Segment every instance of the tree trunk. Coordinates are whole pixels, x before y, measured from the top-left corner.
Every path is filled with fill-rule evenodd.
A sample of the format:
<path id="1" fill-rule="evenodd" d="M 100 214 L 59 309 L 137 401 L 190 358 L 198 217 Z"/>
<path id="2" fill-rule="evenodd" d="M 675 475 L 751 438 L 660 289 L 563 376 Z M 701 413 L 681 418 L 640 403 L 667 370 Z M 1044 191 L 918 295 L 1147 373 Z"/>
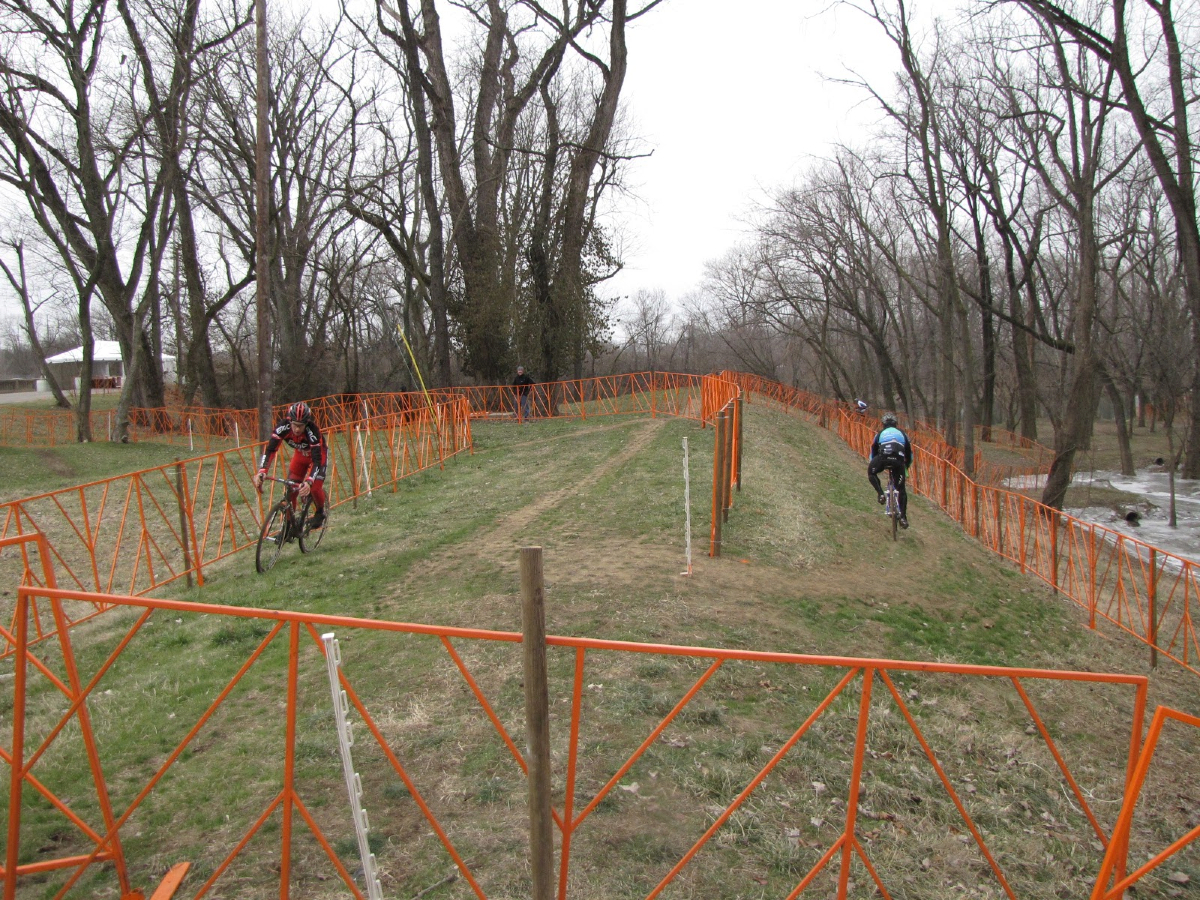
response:
<path id="1" fill-rule="evenodd" d="M 1124 398 L 1107 371 L 1101 370 L 1099 377 L 1113 407 L 1121 460 L 1121 474 L 1127 476 L 1132 476 L 1136 474 L 1132 453 L 1131 442 L 1131 437 L 1128 426 L 1127 411 L 1124 404 Z"/>

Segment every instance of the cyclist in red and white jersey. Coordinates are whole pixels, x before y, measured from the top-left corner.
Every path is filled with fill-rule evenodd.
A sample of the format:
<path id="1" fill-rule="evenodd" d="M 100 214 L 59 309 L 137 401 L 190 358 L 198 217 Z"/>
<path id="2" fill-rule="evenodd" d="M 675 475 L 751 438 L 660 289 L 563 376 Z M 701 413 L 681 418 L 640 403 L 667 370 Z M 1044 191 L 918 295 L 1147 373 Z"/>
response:
<path id="1" fill-rule="evenodd" d="M 289 406 L 284 422 L 275 428 L 267 442 L 254 481 L 256 489 L 260 489 L 272 459 L 281 443 L 285 443 L 295 451 L 289 464 L 288 479 L 301 483 L 299 494 L 301 500 L 311 494 L 317 507 L 310 520 L 311 528 L 316 529 L 324 525 L 326 496 L 323 487 L 326 471 L 328 449 L 318 427 L 315 423 L 310 407 L 302 400 Z"/>

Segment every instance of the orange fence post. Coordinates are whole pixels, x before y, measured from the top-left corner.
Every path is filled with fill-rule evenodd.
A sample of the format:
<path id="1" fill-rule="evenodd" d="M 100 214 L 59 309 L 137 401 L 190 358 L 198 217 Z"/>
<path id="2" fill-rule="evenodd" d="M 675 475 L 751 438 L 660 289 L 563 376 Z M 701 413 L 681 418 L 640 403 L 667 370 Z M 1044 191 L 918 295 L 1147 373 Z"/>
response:
<path id="1" fill-rule="evenodd" d="M 717 412 L 714 418 L 714 439 L 712 513 L 712 518 L 710 536 L 710 557 L 719 557 L 721 546 L 721 531 L 723 492 L 721 484 L 724 468 L 723 460 L 724 444 L 725 412 Z"/>
<path id="2" fill-rule="evenodd" d="M 1058 511 L 1050 507 L 1048 511 L 1050 530 L 1050 549 L 1051 585 L 1055 594 L 1059 591 L 1058 578 Z"/>
<path id="3" fill-rule="evenodd" d="M 551 762 L 543 568 L 541 547 L 525 547 L 520 550 L 520 564 L 522 599 L 522 639 L 528 751 L 528 806 L 530 826 L 530 857 L 534 900 L 552 900 L 554 885 L 553 846 L 553 821 L 551 797 Z"/>
<path id="4" fill-rule="evenodd" d="M 183 552 L 186 580 L 189 591 L 193 586 L 191 556 L 189 547 L 188 520 L 183 486 L 184 480 L 183 465 L 177 457 L 175 461 L 177 498 L 179 510 L 180 532 L 180 541 Z"/>
<path id="5" fill-rule="evenodd" d="M 1151 547 L 1149 551 L 1149 564 L 1148 603 L 1149 621 L 1148 635 L 1150 646 L 1150 664 L 1152 668 L 1157 668 L 1157 553 L 1155 548 Z"/>
<path id="6" fill-rule="evenodd" d="M 16 607 L 16 641 L 14 657 L 14 701 L 12 717 L 12 740 L 9 799 L 9 810 L 5 864 L 4 900 L 15 900 L 19 847 L 22 791 L 24 776 L 24 735 L 28 645 L 28 617 L 29 597 L 19 592 Z"/>

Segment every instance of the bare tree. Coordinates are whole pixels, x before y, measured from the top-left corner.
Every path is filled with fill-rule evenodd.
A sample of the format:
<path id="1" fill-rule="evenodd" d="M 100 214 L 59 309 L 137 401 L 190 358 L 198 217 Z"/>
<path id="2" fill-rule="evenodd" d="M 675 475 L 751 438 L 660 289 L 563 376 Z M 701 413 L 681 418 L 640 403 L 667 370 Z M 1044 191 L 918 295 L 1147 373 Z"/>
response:
<path id="1" fill-rule="evenodd" d="M 436 0 L 420 0 L 414 13 L 406 1 L 394 7 L 377 0 L 377 8 L 397 25 L 386 32 L 409 57 L 420 55 L 419 76 L 409 68 L 410 83 L 423 93 L 463 286 L 455 306 L 466 372 L 495 381 L 507 373 L 519 279 L 514 278 L 511 231 L 504 228 L 505 197 L 514 153 L 541 155 L 543 168 L 534 203 L 528 256 L 543 338 L 544 377 L 556 377 L 564 366 L 558 359 L 563 329 L 584 305 L 588 279 L 584 266 L 595 237 L 595 188 L 606 180 L 595 177 L 609 141 L 627 65 L 626 23 L 660 2 L 653 0 L 640 10 L 629 13 L 625 0 L 591 0 L 555 11 L 532 0 L 472 0 L 461 6 L 478 30 L 480 57 L 470 65 L 467 105 L 471 115 L 462 114 L 446 56 Z M 566 138 L 561 128 L 561 96 L 552 86 L 569 51 L 592 66 L 599 79 L 585 127 L 577 137 Z M 519 126 L 535 98 L 541 98 L 547 122 L 543 146 L 518 148 Z M 557 259 L 550 259 L 550 229 L 557 229 Z M 564 158 L 564 181 L 558 182 L 560 153 Z"/>
<path id="2" fill-rule="evenodd" d="M 112 317 L 129 375 L 119 402 L 115 438 L 127 440 L 129 408 L 135 397 L 145 405 L 162 405 L 161 361 L 151 345 L 150 323 L 156 294 L 155 285 L 169 213 L 164 205 L 165 179 L 141 116 L 141 65 L 116 59 L 123 36 L 103 0 L 59 7 L 47 3 L 40 9 L 19 0 L 0 1 L 0 18 L 19 38 L 9 43 L 0 59 L 0 77 L 6 87 L 0 105 L 0 129 L 7 138 L 0 153 L 0 180 L 15 188 L 26 200 L 34 220 L 60 250 L 66 268 L 78 268 L 81 305 L 95 291 Z"/>
<path id="3" fill-rule="evenodd" d="M 1196 65 L 1194 42 L 1181 40 L 1171 0 L 1146 0 L 1131 7 L 1127 0 L 1109 0 L 1106 5 L 1111 16 L 1111 32 L 1106 34 L 1100 25 L 1051 0 L 1016 0 L 1026 9 L 1067 33 L 1112 70 L 1120 84 L 1124 108 L 1129 114 L 1173 214 L 1190 317 L 1191 406 L 1187 456 L 1183 473 L 1190 478 L 1200 477 L 1200 225 L 1195 178 L 1196 143 L 1189 122 L 1189 106 L 1193 102 Z"/>
<path id="4" fill-rule="evenodd" d="M 5 241 L 5 248 L 15 255 L 15 267 L 11 267 L 6 259 L 0 258 L 0 267 L 21 303 L 24 317 L 24 334 L 31 346 L 41 371 L 48 384 L 58 407 L 68 410 L 71 406 L 53 371 L 46 362 L 47 354 L 43 348 L 35 321 L 35 311 L 44 301 L 34 302 L 27 272 L 24 242 L 18 239 L 10 238 Z M 87 422 L 80 422 L 79 440 L 90 440 L 90 427 Z"/>

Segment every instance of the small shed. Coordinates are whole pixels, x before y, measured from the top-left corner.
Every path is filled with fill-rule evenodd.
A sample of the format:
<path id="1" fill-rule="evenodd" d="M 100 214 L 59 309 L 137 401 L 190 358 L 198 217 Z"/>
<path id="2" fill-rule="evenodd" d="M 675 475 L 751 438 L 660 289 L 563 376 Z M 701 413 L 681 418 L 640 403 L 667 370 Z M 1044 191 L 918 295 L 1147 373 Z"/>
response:
<path id="1" fill-rule="evenodd" d="M 125 371 L 119 343 L 115 341 L 94 341 L 92 375 L 92 389 L 120 388 L 124 377 Z M 47 365 L 62 367 L 60 381 L 64 378 L 73 378 L 73 383 L 76 390 L 80 389 L 80 374 L 84 354 L 82 346 L 46 358 Z M 175 356 L 162 355 L 162 359 L 165 379 L 170 382 L 175 381 Z M 38 389 L 49 389 L 43 380 L 39 380 Z"/>

